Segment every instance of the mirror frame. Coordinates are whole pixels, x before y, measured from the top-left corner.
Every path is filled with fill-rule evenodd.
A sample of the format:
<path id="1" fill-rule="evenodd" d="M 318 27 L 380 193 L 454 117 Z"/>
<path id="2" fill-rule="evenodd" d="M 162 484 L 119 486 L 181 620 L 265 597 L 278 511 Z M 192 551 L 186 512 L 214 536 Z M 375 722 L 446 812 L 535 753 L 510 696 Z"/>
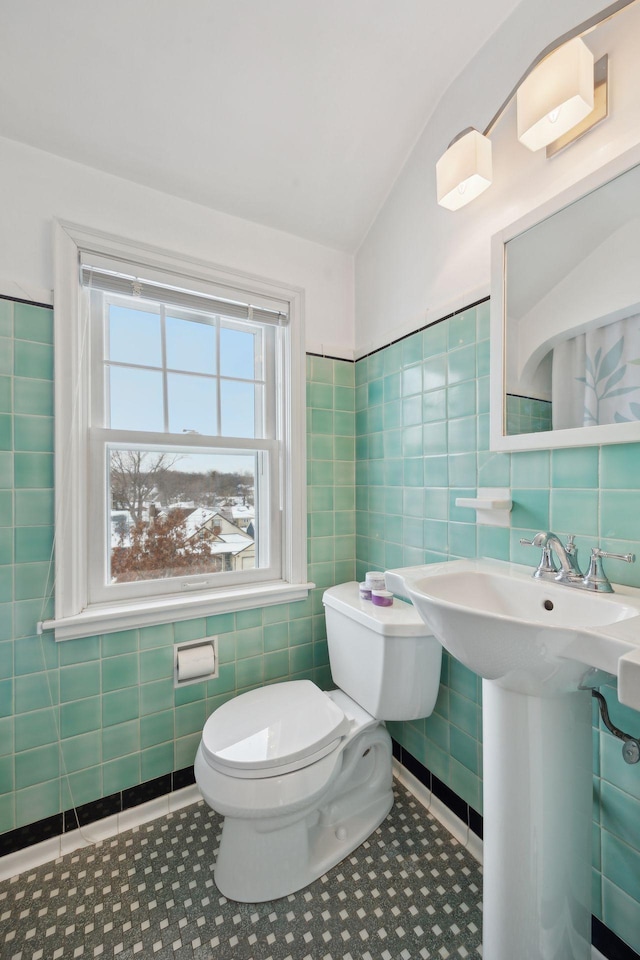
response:
<path id="1" fill-rule="evenodd" d="M 490 350 L 490 450 L 506 452 L 594 445 L 640 441 L 640 421 L 620 424 L 606 424 L 540 432 L 509 435 L 504 434 L 506 416 L 505 337 L 506 315 L 506 243 L 612 180 L 621 175 L 640 163 L 640 144 L 638 144 L 519 219 L 492 237 L 491 244 Z"/>

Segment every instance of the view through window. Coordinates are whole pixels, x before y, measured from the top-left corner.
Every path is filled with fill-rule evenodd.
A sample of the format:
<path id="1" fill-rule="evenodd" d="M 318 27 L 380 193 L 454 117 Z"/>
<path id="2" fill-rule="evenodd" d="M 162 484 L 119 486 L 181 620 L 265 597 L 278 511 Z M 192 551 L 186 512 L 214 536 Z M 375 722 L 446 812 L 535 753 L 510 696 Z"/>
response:
<path id="1" fill-rule="evenodd" d="M 124 437 L 135 430 L 141 442 L 107 444 L 110 528 L 106 580 L 112 584 L 251 570 L 260 566 L 257 537 L 261 519 L 256 514 L 260 499 L 256 486 L 267 452 L 254 449 L 212 450 L 210 446 L 264 437 L 268 430 L 266 419 L 264 355 L 268 334 L 261 325 L 197 311 L 178 310 L 166 304 L 138 298 L 94 293 L 101 300 L 106 320 L 104 344 L 104 386 L 108 429 Z M 207 444 L 207 451 L 193 450 L 194 438 Z M 149 443 L 160 434 L 167 442 Z"/>
<path id="2" fill-rule="evenodd" d="M 255 534 L 255 457 L 196 454 L 174 454 L 163 451 L 112 448 L 109 455 L 111 536 L 110 553 L 110 578 L 115 583 L 206 573 L 251 569 L 256 566 Z"/>

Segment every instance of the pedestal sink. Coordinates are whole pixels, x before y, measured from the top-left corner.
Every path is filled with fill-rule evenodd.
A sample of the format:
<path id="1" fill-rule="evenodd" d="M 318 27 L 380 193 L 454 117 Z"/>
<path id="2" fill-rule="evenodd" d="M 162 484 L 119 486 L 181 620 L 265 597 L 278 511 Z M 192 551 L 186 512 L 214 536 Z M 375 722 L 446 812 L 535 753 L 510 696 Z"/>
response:
<path id="1" fill-rule="evenodd" d="M 603 595 L 532 578 L 532 567 L 481 559 L 387 571 L 387 588 L 412 601 L 431 630 L 451 654 L 483 678 L 484 836 L 483 957 L 489 960 L 586 960 L 590 957 L 591 879 L 591 786 L 592 772 L 590 692 L 578 689 L 590 667 L 619 677 L 619 697 L 637 710 L 640 706 L 640 590 L 617 586 L 615 594 Z"/>

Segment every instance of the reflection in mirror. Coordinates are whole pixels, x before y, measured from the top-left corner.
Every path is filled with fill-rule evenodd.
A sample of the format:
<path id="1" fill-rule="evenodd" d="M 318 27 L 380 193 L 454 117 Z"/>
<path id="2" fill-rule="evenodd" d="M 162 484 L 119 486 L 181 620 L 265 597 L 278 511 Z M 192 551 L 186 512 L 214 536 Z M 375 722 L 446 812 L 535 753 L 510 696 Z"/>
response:
<path id="1" fill-rule="evenodd" d="M 502 434 L 508 437 L 563 431 L 568 443 L 612 442 L 630 437 L 611 435 L 611 428 L 580 438 L 574 434 L 576 428 L 638 423 L 640 412 L 640 166 L 635 166 L 507 241 L 504 247 L 504 390 Z M 552 445 L 566 445 L 556 438 Z"/>

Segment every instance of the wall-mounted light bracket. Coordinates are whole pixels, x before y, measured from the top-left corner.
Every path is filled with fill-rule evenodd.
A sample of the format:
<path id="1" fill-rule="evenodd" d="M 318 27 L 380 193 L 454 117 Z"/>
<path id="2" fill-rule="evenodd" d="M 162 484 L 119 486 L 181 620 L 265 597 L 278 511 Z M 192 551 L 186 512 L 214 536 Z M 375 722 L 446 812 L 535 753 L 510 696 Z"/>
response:
<path id="1" fill-rule="evenodd" d="M 517 139 L 532 152 L 540 149 L 570 130 L 592 112 L 594 100 L 593 79 L 594 56 L 581 37 L 574 37 L 543 58 L 521 83 L 516 92 L 517 122 Z"/>
<path id="2" fill-rule="evenodd" d="M 580 122 L 556 140 L 546 146 L 546 157 L 551 158 L 582 137 L 608 116 L 608 55 L 604 55 L 594 65 L 594 109 Z"/>

